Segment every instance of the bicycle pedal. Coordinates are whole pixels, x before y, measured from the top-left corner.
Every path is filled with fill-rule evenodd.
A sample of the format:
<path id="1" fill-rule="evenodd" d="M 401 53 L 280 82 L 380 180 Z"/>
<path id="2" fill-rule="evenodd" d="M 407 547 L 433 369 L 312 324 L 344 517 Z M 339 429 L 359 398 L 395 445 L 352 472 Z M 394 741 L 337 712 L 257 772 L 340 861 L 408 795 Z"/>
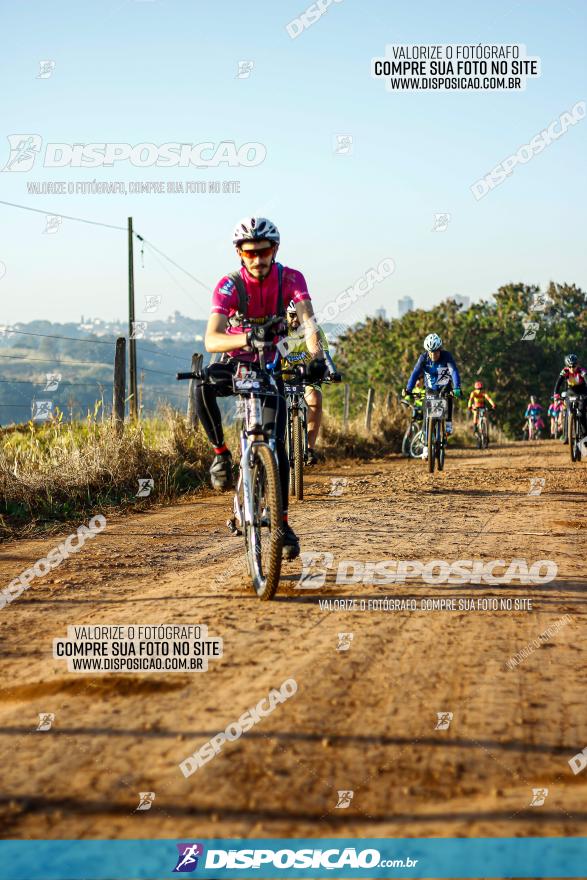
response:
<path id="1" fill-rule="evenodd" d="M 232 536 L 237 537 L 242 536 L 242 531 L 237 527 L 235 519 L 229 519 L 225 522 Z"/>

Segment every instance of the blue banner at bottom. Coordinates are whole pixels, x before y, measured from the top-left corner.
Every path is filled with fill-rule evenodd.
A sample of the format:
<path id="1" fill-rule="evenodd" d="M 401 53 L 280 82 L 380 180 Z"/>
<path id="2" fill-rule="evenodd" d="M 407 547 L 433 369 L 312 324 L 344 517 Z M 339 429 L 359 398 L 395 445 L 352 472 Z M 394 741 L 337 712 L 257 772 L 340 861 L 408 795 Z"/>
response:
<path id="1" fill-rule="evenodd" d="M 338 878 L 539 878 L 587 878 L 587 838 L 405 839 L 199 839 L 177 840 L 0 841 L 0 880 L 154 880 L 181 875 L 209 878 Z"/>

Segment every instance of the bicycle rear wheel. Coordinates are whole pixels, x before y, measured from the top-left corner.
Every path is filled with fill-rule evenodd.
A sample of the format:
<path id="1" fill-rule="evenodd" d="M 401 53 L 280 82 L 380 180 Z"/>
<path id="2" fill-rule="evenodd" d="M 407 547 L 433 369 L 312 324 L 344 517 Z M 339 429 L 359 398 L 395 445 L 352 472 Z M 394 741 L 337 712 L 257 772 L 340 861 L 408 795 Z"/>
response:
<path id="1" fill-rule="evenodd" d="M 480 432 L 480 448 L 485 450 L 488 446 L 489 439 L 488 438 L 488 429 L 487 422 L 485 418 L 481 419 Z"/>
<path id="2" fill-rule="evenodd" d="M 445 459 L 445 420 L 437 420 L 436 427 L 437 432 L 436 443 L 437 466 L 439 471 L 443 470 Z"/>
<path id="3" fill-rule="evenodd" d="M 430 473 L 434 472 L 436 459 L 435 448 L 435 422 L 437 421 L 430 416 L 428 419 L 427 440 L 428 460 L 428 469 Z"/>
<path id="4" fill-rule="evenodd" d="M 245 545 L 253 587 L 258 597 L 264 601 L 273 598 L 278 586 L 281 568 L 283 541 L 283 510 L 277 463 L 269 445 L 259 442 L 254 449 L 254 464 L 252 470 L 252 492 L 253 522 L 244 523 Z"/>
<path id="5" fill-rule="evenodd" d="M 293 418 L 292 423 L 293 445 L 293 473 L 290 475 L 294 486 L 293 490 L 293 494 L 299 501 L 303 500 L 303 481 L 304 477 L 303 472 L 304 457 L 303 440 L 303 432 L 302 417 L 299 411 Z"/>
<path id="6" fill-rule="evenodd" d="M 413 439 L 413 426 L 411 423 L 406 430 L 403 437 L 402 444 L 402 453 L 405 457 L 409 457 L 411 453 L 411 446 Z"/>
<path id="7" fill-rule="evenodd" d="M 578 447 L 578 439 L 579 435 L 578 426 L 578 418 L 575 413 L 571 413 L 569 419 L 569 441 L 571 460 L 573 462 L 580 460 L 580 451 Z"/>
<path id="8" fill-rule="evenodd" d="M 414 435 L 411 441 L 409 451 L 409 457 L 421 459 L 424 446 L 424 435 L 422 430 L 418 430 Z"/>

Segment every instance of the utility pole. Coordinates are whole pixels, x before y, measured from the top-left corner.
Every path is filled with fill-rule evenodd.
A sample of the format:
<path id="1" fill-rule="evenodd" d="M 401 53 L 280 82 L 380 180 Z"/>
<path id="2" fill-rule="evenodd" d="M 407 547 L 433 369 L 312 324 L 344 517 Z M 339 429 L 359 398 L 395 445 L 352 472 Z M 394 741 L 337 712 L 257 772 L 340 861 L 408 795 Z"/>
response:
<path id="1" fill-rule="evenodd" d="M 143 393 L 144 375 L 144 371 L 142 368 L 141 372 L 139 389 L 138 396 L 139 407 L 138 405 L 138 416 L 140 420 L 142 418 L 143 402 Z"/>
<path id="2" fill-rule="evenodd" d="M 137 415 L 137 373 L 136 350 L 136 340 L 134 336 L 135 309 L 134 302 L 134 267 L 133 244 L 133 228 L 132 217 L 128 217 L 128 269 L 129 291 L 129 381 L 130 415 L 130 419 L 136 419 Z"/>

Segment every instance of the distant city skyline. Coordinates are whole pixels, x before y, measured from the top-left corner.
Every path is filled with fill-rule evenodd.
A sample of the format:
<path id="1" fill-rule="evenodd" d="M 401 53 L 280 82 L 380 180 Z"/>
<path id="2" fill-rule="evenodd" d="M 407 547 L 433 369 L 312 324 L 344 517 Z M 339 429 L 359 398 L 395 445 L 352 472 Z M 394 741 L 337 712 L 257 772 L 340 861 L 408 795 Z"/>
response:
<path id="1" fill-rule="evenodd" d="M 414 302 L 412 298 L 408 296 L 404 296 L 399 299 L 397 303 L 398 315 L 400 318 L 408 312 L 414 310 Z"/>

